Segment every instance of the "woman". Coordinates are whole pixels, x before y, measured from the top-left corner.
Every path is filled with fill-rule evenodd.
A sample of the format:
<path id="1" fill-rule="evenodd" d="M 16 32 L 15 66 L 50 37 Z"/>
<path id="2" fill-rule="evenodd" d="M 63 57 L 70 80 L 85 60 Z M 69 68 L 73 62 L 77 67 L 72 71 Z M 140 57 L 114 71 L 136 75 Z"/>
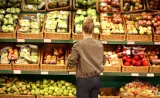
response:
<path id="1" fill-rule="evenodd" d="M 70 57 L 68 61 L 68 66 L 70 67 L 74 67 L 76 64 L 77 71 L 76 69 L 77 85 L 77 98 L 98 98 L 99 91 L 101 84 L 100 78 L 99 74 L 103 72 L 103 65 L 105 62 L 105 58 L 103 54 L 104 53 L 103 46 L 100 41 L 96 40 L 92 38 L 92 35 L 94 31 L 94 26 L 93 19 L 90 17 L 88 17 L 83 23 L 82 28 L 82 32 L 84 39 L 74 44 L 73 48 L 72 46 L 72 51 Z"/>

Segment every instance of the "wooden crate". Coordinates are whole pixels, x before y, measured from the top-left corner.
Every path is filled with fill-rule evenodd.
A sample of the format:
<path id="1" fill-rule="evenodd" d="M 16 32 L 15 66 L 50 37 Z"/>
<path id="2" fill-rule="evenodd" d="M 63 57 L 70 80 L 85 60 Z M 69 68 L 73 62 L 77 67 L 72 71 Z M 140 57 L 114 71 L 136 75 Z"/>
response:
<path id="1" fill-rule="evenodd" d="M 124 4 L 124 0 L 120 0 L 121 2 L 120 6 L 121 4 L 121 12 L 124 13 L 134 13 L 147 11 L 145 10 L 147 9 L 145 4 L 145 0 L 143 0 L 143 9 L 131 11 L 124 11 L 123 8 Z"/>
<path id="2" fill-rule="evenodd" d="M 148 72 L 149 68 L 149 66 L 138 66 L 140 67 L 132 66 L 124 66 L 123 64 L 122 68 L 122 72 L 140 72 L 144 73 Z"/>
<path id="3" fill-rule="evenodd" d="M 17 38 L 18 38 L 22 39 L 20 38 L 25 39 L 43 39 L 44 23 L 41 29 L 41 32 L 38 34 L 29 33 L 25 33 L 19 32 L 20 26 L 21 25 L 18 26 L 17 33 Z M 37 17 L 37 14 L 24 14 L 20 16 L 20 20 L 23 16 L 33 16 Z"/>
<path id="4" fill-rule="evenodd" d="M 37 98 L 35 96 L 29 95 L 12 95 L 2 94 L 4 95 L 0 95 L 0 98 Z"/>
<path id="5" fill-rule="evenodd" d="M 48 0 L 45 2 L 47 2 L 46 7 L 47 11 L 51 11 L 60 10 L 64 10 L 62 11 L 67 10 L 68 10 L 72 8 L 72 0 L 67 0 L 69 1 L 69 5 L 65 7 L 59 7 L 51 9 L 48 7 Z"/>
<path id="6" fill-rule="evenodd" d="M 65 47 L 66 49 L 67 45 L 61 44 L 47 44 L 45 45 L 44 46 L 41 53 L 42 53 L 41 58 L 40 70 L 45 71 L 67 71 L 67 69 L 66 62 L 67 64 L 66 57 L 66 53 L 65 56 L 65 65 L 61 65 L 51 64 L 43 64 L 44 54 L 46 51 L 51 53 L 53 48 L 64 48 Z M 49 48 L 46 48 L 47 47 Z"/>
<path id="7" fill-rule="evenodd" d="M 149 0 L 146 0 L 146 4 L 147 8 L 148 11 L 152 11 L 159 12 L 160 10 L 152 9 L 149 7 Z"/>
<path id="8" fill-rule="evenodd" d="M 68 33 L 54 33 L 46 32 L 46 28 L 44 31 L 44 38 L 48 39 L 59 40 L 70 40 L 71 38 L 71 12 L 69 12 L 69 18 L 67 19 L 69 19 L 68 23 L 69 27 L 67 28 L 69 28 Z"/>
<path id="9" fill-rule="evenodd" d="M 105 95 L 109 95 L 107 96 L 100 96 L 97 98 L 119 98 L 121 97 L 117 95 L 116 90 L 118 89 L 114 88 L 102 88 L 99 90 L 101 91 L 99 92 L 104 91 Z"/>
<path id="10" fill-rule="evenodd" d="M 37 98 L 75 98 L 77 97 L 71 96 L 37 96 Z"/>
<path id="11" fill-rule="evenodd" d="M 5 32 L 0 32 L 0 39 L 12 39 L 16 38 L 17 28 L 17 27 L 16 25 L 14 32 L 4 33 Z"/>
<path id="12" fill-rule="evenodd" d="M 75 40 L 82 40 L 83 38 L 82 32 L 81 34 L 80 34 L 73 32 L 75 31 L 74 24 L 74 19 L 76 14 L 74 13 L 73 12 L 72 21 L 72 39 Z M 93 34 L 92 37 L 97 40 L 99 39 L 99 34 Z M 98 19 L 96 20 L 99 20 L 99 16 Z"/>
<path id="13" fill-rule="evenodd" d="M 25 12 L 46 12 L 46 10 L 47 0 L 43 0 L 45 1 L 45 8 L 42 10 L 38 10 L 32 11 L 34 10 L 28 10 L 24 9 L 24 6 L 25 0 L 22 0 L 21 7 L 22 11 Z"/>
<path id="14" fill-rule="evenodd" d="M 149 72 L 158 73 L 160 72 L 160 66 L 150 66 L 149 71 Z"/>
<path id="15" fill-rule="evenodd" d="M 100 40 L 104 40 L 115 41 L 125 41 L 126 39 L 126 34 L 109 34 L 111 35 L 104 34 L 100 34 Z"/>

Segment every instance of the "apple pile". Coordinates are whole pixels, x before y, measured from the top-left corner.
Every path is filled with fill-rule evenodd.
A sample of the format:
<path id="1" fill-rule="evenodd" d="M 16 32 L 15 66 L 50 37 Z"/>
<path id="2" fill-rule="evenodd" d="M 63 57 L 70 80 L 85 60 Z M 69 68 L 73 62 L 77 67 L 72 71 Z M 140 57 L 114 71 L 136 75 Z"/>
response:
<path id="1" fill-rule="evenodd" d="M 155 16 L 152 21 L 153 25 L 155 29 L 155 34 L 160 34 L 160 16 L 158 15 L 159 16 Z"/>
<path id="2" fill-rule="evenodd" d="M 98 19 L 97 21 L 98 18 L 96 12 L 96 10 L 94 9 L 89 9 L 91 8 L 87 9 L 87 11 L 86 11 L 79 9 L 77 10 L 74 21 L 75 29 L 75 33 L 82 33 L 82 26 L 83 22 L 88 16 L 92 16 L 92 17 L 94 24 L 94 34 L 99 34 L 100 32 L 100 24 Z"/>
<path id="3" fill-rule="evenodd" d="M 65 52 L 63 48 L 53 48 L 53 53 L 47 53 L 46 51 L 44 58 L 43 64 L 52 64 L 61 65 L 65 65 Z"/>
<path id="4" fill-rule="evenodd" d="M 137 47 L 131 47 L 123 46 L 123 48 L 120 46 L 119 45 L 116 51 L 118 53 L 118 57 L 121 58 L 122 58 L 124 66 L 138 66 L 136 67 L 141 66 L 148 66 L 149 64 L 149 63 L 146 57 L 145 56 L 145 52 L 144 54 L 145 48 L 139 47 L 141 46 Z"/>
<path id="5" fill-rule="evenodd" d="M 120 0 L 100 0 L 99 5 L 99 11 L 102 12 L 120 12 Z"/>
<path id="6" fill-rule="evenodd" d="M 125 33 L 124 30 L 123 23 L 122 25 L 123 20 L 121 15 L 116 13 L 114 13 L 112 17 L 108 16 L 108 14 L 106 13 L 101 13 L 100 16 L 101 25 L 102 33 L 105 34 L 124 34 Z"/>
<path id="7" fill-rule="evenodd" d="M 128 34 L 138 34 L 138 31 L 135 25 L 135 22 L 131 20 L 127 20 L 126 23 L 126 29 Z"/>
<path id="8" fill-rule="evenodd" d="M 156 97 L 158 92 L 158 88 L 155 87 L 150 84 L 150 83 L 138 81 L 134 81 L 130 83 L 129 83 L 124 86 L 120 88 L 120 95 L 124 97 Z"/>
<path id="9" fill-rule="evenodd" d="M 158 0 L 147 0 L 149 1 L 149 5 L 150 9 L 160 10 L 158 9 L 160 9 L 160 1 Z"/>
<path id="10" fill-rule="evenodd" d="M 120 66 L 120 59 L 119 59 L 117 54 L 115 53 L 117 52 L 112 51 L 114 52 L 110 51 L 107 51 L 109 52 L 104 52 L 104 53 L 106 57 L 106 64 L 103 66 L 118 66 L 116 65 Z"/>
<path id="11" fill-rule="evenodd" d="M 152 66 L 159 66 L 160 64 L 160 55 L 158 47 L 157 49 L 150 51 L 147 52 L 148 56 L 149 56 L 149 60 L 150 60 Z"/>
<path id="12" fill-rule="evenodd" d="M 123 10 L 126 11 L 131 11 L 140 10 L 144 8 L 143 4 L 144 4 L 143 0 L 123 0 Z"/>

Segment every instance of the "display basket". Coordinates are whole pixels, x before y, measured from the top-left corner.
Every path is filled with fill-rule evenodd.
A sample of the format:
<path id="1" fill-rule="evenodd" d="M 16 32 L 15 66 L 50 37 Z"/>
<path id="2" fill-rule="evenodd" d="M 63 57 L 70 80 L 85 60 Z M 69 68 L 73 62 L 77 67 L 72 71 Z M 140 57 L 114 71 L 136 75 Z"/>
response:
<path id="1" fill-rule="evenodd" d="M 75 32 L 74 23 L 75 14 L 77 13 L 73 13 L 72 20 L 72 39 L 75 40 L 82 40 L 83 38 L 83 37 L 82 33 L 78 34 L 80 33 L 75 33 L 74 30 Z M 99 39 L 99 34 L 93 34 L 92 37 L 97 40 Z M 96 20 L 99 20 L 99 16 L 98 19 Z"/>
<path id="2" fill-rule="evenodd" d="M 68 33 L 58 33 L 54 32 L 56 33 L 46 32 L 46 28 L 44 31 L 44 38 L 47 39 L 60 40 L 70 40 L 71 38 L 71 12 L 69 12 L 69 16 L 68 20 L 69 18 L 68 22 L 69 20 L 68 25 L 69 25 L 68 30 L 69 28 Z"/>
<path id="3" fill-rule="evenodd" d="M 77 97 L 71 96 L 37 96 L 37 98 L 75 98 Z"/>
<path id="4" fill-rule="evenodd" d="M 100 96 L 97 98 L 120 98 L 120 97 L 117 93 L 118 90 L 115 88 L 101 88 L 100 91 L 101 93 L 103 90 L 104 94 L 109 95 L 107 96 Z"/>
<path id="5" fill-rule="evenodd" d="M 121 12 L 124 13 L 134 13 L 147 11 L 145 10 L 147 9 L 145 4 L 145 0 L 141 0 L 143 1 L 143 9 L 136 10 L 130 11 L 125 11 L 123 10 L 124 4 L 124 0 L 120 0 L 121 2 L 120 6 L 121 4 Z"/>
<path id="6" fill-rule="evenodd" d="M 45 8 L 42 10 L 28 10 L 24 8 L 24 6 L 25 0 L 22 0 L 21 4 L 21 8 L 23 12 L 46 12 L 46 8 L 47 2 L 48 1 L 44 0 L 45 2 Z"/>
<path id="7" fill-rule="evenodd" d="M 12 39 L 16 38 L 17 28 L 17 27 L 16 25 L 14 32 L 5 33 L 1 31 L 0 32 L 0 39 Z"/>
<path id="8" fill-rule="evenodd" d="M 42 52 L 41 58 L 41 62 L 40 67 L 41 71 L 67 71 L 66 60 L 66 49 L 65 52 L 65 56 L 64 61 L 65 59 L 64 63 L 66 63 L 64 65 L 58 64 L 45 64 L 43 63 L 44 57 L 45 54 L 43 54 L 47 52 L 52 53 L 52 51 L 53 49 L 51 48 L 66 48 L 67 46 L 63 44 L 45 44 L 43 48 L 41 54 Z"/>
<path id="9" fill-rule="evenodd" d="M 150 35 L 138 35 L 128 34 L 127 32 L 127 41 L 144 41 L 148 42 L 152 41 L 152 34 Z M 136 16 L 139 16 L 141 14 L 132 14 L 131 16 L 132 20 L 135 20 Z M 153 28 L 152 27 L 152 29 L 153 29 Z"/>
<path id="10" fill-rule="evenodd" d="M 65 11 L 63 10 L 68 10 L 72 8 L 72 0 L 68 0 L 69 4 L 68 6 L 64 7 L 59 7 L 53 8 L 49 8 L 48 4 L 48 0 L 47 1 L 47 6 L 46 4 L 47 9 L 46 7 L 47 11 L 50 11 L 61 10 Z"/>
<path id="11" fill-rule="evenodd" d="M 2 94 L 1 96 L 0 94 L 0 98 L 37 98 L 35 96 L 31 95 L 10 95 Z"/>
<path id="12" fill-rule="evenodd" d="M 20 25 L 18 25 L 17 34 L 17 38 L 22 39 L 43 39 L 43 38 L 44 24 L 43 22 L 43 25 L 41 29 L 41 32 L 38 34 L 28 33 L 30 32 L 26 33 L 23 33 L 19 31 L 20 27 Z M 37 17 L 37 14 L 24 14 L 20 16 L 20 19 L 25 16 L 33 16 Z"/>
<path id="13" fill-rule="evenodd" d="M 152 1 L 150 0 L 146 0 L 146 4 L 147 8 L 148 11 L 152 11 L 159 12 L 160 10 L 152 9 L 151 9 L 149 5 L 149 1 Z"/>

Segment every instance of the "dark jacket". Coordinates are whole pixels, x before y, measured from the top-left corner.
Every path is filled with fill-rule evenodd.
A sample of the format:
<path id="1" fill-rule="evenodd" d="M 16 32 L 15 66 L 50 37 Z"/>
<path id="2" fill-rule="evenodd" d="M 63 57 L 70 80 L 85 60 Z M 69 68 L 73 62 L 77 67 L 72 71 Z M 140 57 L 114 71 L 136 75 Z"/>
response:
<path id="1" fill-rule="evenodd" d="M 96 40 L 92 38 L 88 38 L 84 39 L 74 44 L 73 48 L 72 46 L 72 51 L 70 57 L 68 61 L 68 66 L 71 67 L 75 67 L 73 66 L 77 65 L 76 68 L 76 76 L 79 78 L 86 78 L 98 75 L 103 72 L 103 64 L 105 63 L 106 59 L 104 55 L 104 50 L 103 46 L 100 41 Z"/>

